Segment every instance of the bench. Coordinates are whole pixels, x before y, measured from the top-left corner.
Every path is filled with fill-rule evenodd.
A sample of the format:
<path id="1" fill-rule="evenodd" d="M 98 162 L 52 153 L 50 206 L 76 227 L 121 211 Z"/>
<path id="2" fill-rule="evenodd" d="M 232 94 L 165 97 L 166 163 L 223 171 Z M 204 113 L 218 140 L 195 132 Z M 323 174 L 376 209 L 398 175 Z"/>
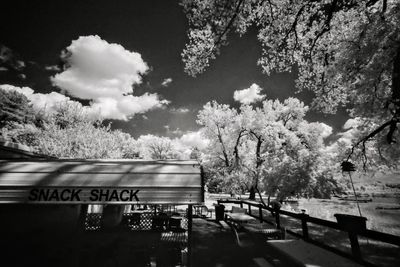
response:
<path id="1" fill-rule="evenodd" d="M 232 209 L 231 212 L 233 213 L 237 213 L 246 214 L 246 210 L 247 211 L 245 208 L 241 208 L 233 206 L 232 205 Z"/>
<path id="2" fill-rule="evenodd" d="M 219 221 L 219 222 L 221 226 L 224 230 L 231 230 L 231 227 L 224 221 Z"/>
<path id="3" fill-rule="evenodd" d="M 351 260 L 307 242 L 303 240 L 271 240 L 267 242 L 267 246 L 269 251 L 274 253 L 284 264 L 284 266 L 294 266 L 309 267 L 313 266 L 328 267 L 335 267 L 339 266 L 344 267 L 360 267 L 363 266 Z"/>

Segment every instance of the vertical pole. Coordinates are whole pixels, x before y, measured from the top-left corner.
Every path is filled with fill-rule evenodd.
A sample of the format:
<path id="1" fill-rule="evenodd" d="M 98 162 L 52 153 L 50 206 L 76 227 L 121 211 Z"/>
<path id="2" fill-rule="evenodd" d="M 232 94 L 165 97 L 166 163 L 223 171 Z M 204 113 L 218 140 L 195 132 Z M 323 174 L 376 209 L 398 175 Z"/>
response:
<path id="1" fill-rule="evenodd" d="M 252 205 L 248 204 L 248 214 L 251 215 L 251 206 Z"/>
<path id="2" fill-rule="evenodd" d="M 309 238 L 308 227 L 307 222 L 309 215 L 304 213 L 301 216 L 302 228 L 303 238 L 306 240 L 310 239 Z"/>
<path id="3" fill-rule="evenodd" d="M 240 204 L 240 208 L 243 208 L 243 202 L 241 200 Z"/>
<path id="4" fill-rule="evenodd" d="M 263 221 L 262 206 L 260 203 L 259 208 L 259 218 L 261 224 Z"/>
<path id="5" fill-rule="evenodd" d="M 203 166 L 200 166 L 201 180 L 201 200 L 204 204 L 205 200 L 205 184 L 204 171 Z"/>
<path id="6" fill-rule="evenodd" d="M 361 260 L 361 253 L 357 234 L 353 232 L 348 232 L 349 239 L 350 239 L 352 254 L 355 259 L 359 261 Z"/>
<path id="7" fill-rule="evenodd" d="M 188 265 L 186 266 L 190 267 L 192 263 L 192 219 L 193 215 L 192 210 L 193 208 L 191 203 L 189 206 L 188 204 L 188 212 L 187 216 L 188 220 Z"/>
<path id="8" fill-rule="evenodd" d="M 77 224 L 77 228 L 78 232 L 83 232 L 85 229 L 85 224 L 87 213 L 88 208 L 88 204 L 81 204 L 77 206 L 79 210 L 79 216 Z"/>
<path id="9" fill-rule="evenodd" d="M 280 229 L 281 228 L 280 224 L 280 220 L 279 209 L 275 209 L 274 211 L 275 215 L 276 225 L 277 229 Z"/>

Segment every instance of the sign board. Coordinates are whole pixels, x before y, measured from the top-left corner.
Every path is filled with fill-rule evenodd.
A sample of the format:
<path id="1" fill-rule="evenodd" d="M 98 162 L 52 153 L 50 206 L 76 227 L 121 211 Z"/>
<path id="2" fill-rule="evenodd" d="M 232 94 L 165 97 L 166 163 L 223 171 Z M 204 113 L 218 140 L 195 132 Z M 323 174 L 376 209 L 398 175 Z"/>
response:
<path id="1" fill-rule="evenodd" d="M 199 167 L 192 164 L 172 163 L 131 161 L 122 163 L 109 161 L 107 164 L 89 161 L 77 162 L 62 161 L 44 162 L 36 162 L 32 161 L 26 162 L 0 162 L 0 203 L 30 203 L 53 204 L 193 204 L 202 203 L 204 198 L 201 173 Z"/>

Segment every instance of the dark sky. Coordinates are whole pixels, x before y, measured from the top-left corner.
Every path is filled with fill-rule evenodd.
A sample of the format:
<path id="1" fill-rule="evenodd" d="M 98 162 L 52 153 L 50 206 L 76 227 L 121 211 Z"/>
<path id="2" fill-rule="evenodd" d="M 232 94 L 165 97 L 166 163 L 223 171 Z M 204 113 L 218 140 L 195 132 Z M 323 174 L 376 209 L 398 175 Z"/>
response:
<path id="1" fill-rule="evenodd" d="M 261 86 L 268 98 L 282 100 L 290 96 L 296 96 L 309 104 L 312 93 L 295 94 L 294 84 L 295 74 L 276 74 L 269 77 L 261 73 L 261 68 L 256 65 L 262 49 L 256 39 L 256 32 L 253 28 L 244 36 L 240 38 L 234 35 L 230 36 L 230 45 L 222 49 L 221 54 L 206 72 L 196 78 L 190 77 L 184 73 L 180 55 L 187 40 L 186 34 L 188 27 L 186 19 L 177 1 L 173 0 L 111 1 L 98 0 L 94 1 L 61 1 L 57 0 L 47 1 L 24 1 L 12 0 L 2 4 L 2 10 L 0 18 L 0 42 L 14 51 L 28 65 L 24 71 L 26 79 L 19 78 L 13 73 L 1 71 L 0 76 L 0 84 L 8 83 L 18 86 L 29 86 L 37 92 L 47 93 L 53 91 L 61 92 L 58 88 L 52 86 L 49 77 L 56 73 L 43 69 L 47 65 L 53 65 L 59 63 L 60 52 L 80 36 L 98 35 L 109 43 L 118 43 L 128 50 L 138 52 L 151 68 L 150 72 L 145 76 L 141 85 L 135 87 L 135 94 L 140 95 L 146 92 L 157 93 L 172 102 L 167 109 L 157 109 L 146 113 L 147 120 L 139 114 L 128 122 L 120 121 L 113 121 L 113 128 L 120 128 L 136 137 L 148 133 L 173 136 L 171 131 L 178 129 L 185 131 L 198 129 L 195 120 L 197 112 L 207 102 L 214 99 L 219 102 L 239 106 L 233 99 L 233 91 L 248 88 L 253 82 Z M 307 117 L 310 121 L 323 121 L 338 131 L 346 120 L 344 112 L 328 116 L 311 111 Z M 162 87 L 160 82 L 169 77 L 174 80 L 168 87 Z M 187 108 L 191 111 L 185 113 L 172 112 L 172 108 Z M 168 132 L 164 125 L 170 126 Z"/>

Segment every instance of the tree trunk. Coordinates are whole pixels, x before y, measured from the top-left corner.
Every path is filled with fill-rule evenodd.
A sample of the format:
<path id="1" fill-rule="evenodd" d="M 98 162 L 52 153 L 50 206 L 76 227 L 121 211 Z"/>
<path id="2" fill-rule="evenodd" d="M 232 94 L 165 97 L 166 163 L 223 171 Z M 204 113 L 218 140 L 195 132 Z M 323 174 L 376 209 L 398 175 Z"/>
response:
<path id="1" fill-rule="evenodd" d="M 255 200 L 256 192 L 256 190 L 254 186 L 251 186 L 249 194 L 249 200 Z"/>

